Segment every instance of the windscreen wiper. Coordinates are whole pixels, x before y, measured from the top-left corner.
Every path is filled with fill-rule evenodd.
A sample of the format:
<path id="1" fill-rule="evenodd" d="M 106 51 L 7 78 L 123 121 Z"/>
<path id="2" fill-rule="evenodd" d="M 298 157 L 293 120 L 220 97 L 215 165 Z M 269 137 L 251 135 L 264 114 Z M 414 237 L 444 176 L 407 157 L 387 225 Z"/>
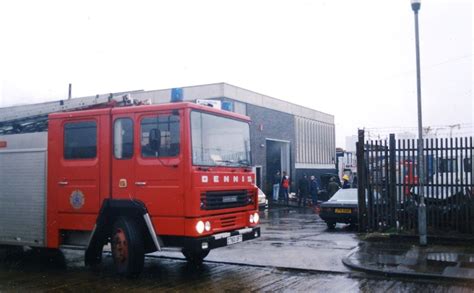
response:
<path id="1" fill-rule="evenodd" d="M 243 166 L 250 166 L 250 164 L 249 160 L 245 159 L 242 159 L 238 161 L 239 164 Z"/>
<path id="2" fill-rule="evenodd" d="M 224 163 L 231 164 L 236 163 L 234 161 L 228 160 L 214 160 L 215 162 Z"/>

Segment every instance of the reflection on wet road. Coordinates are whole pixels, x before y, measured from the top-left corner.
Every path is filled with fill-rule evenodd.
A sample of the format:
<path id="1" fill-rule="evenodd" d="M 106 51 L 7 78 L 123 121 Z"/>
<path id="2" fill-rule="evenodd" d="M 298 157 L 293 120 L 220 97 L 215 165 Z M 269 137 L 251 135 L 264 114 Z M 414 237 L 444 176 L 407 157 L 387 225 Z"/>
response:
<path id="1" fill-rule="evenodd" d="M 409 279 L 388 279 L 352 272 L 346 268 L 340 269 L 340 259 L 335 258 L 341 251 L 345 253 L 357 242 L 354 231 L 346 227 L 339 227 L 333 232 L 326 231 L 324 223 L 310 211 L 282 209 L 276 212 L 262 213 L 263 221 L 262 228 L 265 233 L 260 240 L 211 252 L 209 260 L 199 267 L 191 266 L 182 260 L 147 256 L 143 275 L 136 279 L 119 278 L 114 274 L 111 255 L 105 252 L 102 267 L 94 271 L 83 266 L 83 251 L 73 250 L 63 250 L 64 254 L 32 250 L 11 252 L 0 261 L 0 292 L 9 291 L 57 291 L 61 292 L 80 291 L 147 291 L 151 290 L 220 292 L 225 291 L 285 291 L 308 292 L 384 292 L 416 291 L 433 292 L 471 292 L 474 284 L 425 281 Z M 299 259 L 311 259 L 303 266 L 310 265 L 320 267 L 312 262 L 329 263 L 327 270 L 335 273 L 322 273 L 317 270 L 298 269 Z M 244 259 L 253 256 L 253 263 L 261 266 L 231 264 L 234 254 L 241 255 Z M 283 269 L 285 263 L 297 265 L 292 269 Z M 254 254 L 244 254 L 244 250 L 253 250 Z M 334 264 L 325 260 L 327 258 L 334 258 Z M 312 255 L 305 257 L 308 251 L 312 251 Z"/>
<path id="2" fill-rule="evenodd" d="M 0 291 L 34 291 L 38 290 L 71 291 L 149 290 L 200 291 L 216 292 L 229 291 L 274 291 L 283 290 L 304 292 L 349 292 L 362 291 L 366 292 L 395 291 L 418 291 L 441 292 L 449 289 L 450 292 L 471 292 L 467 287 L 444 283 L 415 282 L 408 280 L 385 280 L 381 278 L 369 278 L 363 275 L 352 275 L 326 274 L 284 271 L 276 269 L 212 263 L 206 263 L 200 267 L 189 266 L 186 262 L 178 260 L 147 258 L 145 273 L 137 279 L 128 279 L 116 277 L 113 272 L 111 256 L 106 255 L 104 259 L 104 266 L 100 272 L 94 272 L 82 267 L 82 252 L 78 251 L 67 250 L 64 255 L 68 267 L 64 268 L 64 260 L 59 256 L 44 256 L 32 251 L 10 257 L 2 263 L 0 272 Z"/>

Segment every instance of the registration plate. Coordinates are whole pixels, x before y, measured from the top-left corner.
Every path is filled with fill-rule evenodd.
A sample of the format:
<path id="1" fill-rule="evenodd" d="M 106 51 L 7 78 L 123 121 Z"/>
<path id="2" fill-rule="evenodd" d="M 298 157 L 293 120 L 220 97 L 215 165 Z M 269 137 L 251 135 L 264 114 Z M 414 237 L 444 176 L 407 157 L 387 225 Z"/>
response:
<path id="1" fill-rule="evenodd" d="M 237 196 L 226 196 L 222 198 L 222 202 L 227 203 L 237 202 Z"/>
<path id="2" fill-rule="evenodd" d="M 230 245 L 238 243 L 243 241 L 242 235 L 237 235 L 235 236 L 231 236 L 227 238 L 227 245 Z"/>
<path id="3" fill-rule="evenodd" d="M 353 211 L 350 209 L 340 208 L 336 208 L 335 211 L 335 213 L 342 214 L 349 214 Z"/>

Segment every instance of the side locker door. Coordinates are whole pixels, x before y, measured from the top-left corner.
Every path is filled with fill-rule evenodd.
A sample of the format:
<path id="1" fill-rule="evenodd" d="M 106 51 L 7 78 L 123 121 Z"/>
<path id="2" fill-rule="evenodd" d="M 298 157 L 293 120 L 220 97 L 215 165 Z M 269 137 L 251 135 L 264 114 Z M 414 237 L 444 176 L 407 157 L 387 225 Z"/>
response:
<path id="1" fill-rule="evenodd" d="M 113 116 L 112 123 L 112 144 L 113 148 L 112 153 L 112 197 L 118 199 L 130 199 L 134 198 L 134 188 L 135 184 L 134 169 L 134 162 L 136 155 L 134 150 L 136 145 L 134 141 L 136 129 L 133 114 L 119 114 Z"/>
<path id="2" fill-rule="evenodd" d="M 135 121 L 139 130 L 136 135 L 138 142 L 138 152 L 135 161 L 135 197 L 145 203 L 151 215 L 171 219 L 171 218 L 184 215 L 184 193 L 183 178 L 182 145 L 181 141 L 182 131 L 182 125 L 179 111 L 169 112 L 137 113 Z"/>
<path id="3" fill-rule="evenodd" d="M 76 214 L 94 214 L 98 212 L 100 203 L 100 168 L 99 147 L 101 144 L 99 133 L 100 123 L 100 116 L 91 116 L 89 117 L 82 117 L 72 120 L 63 120 L 60 126 L 60 139 L 59 156 L 57 166 L 56 178 L 53 182 L 58 189 L 58 211 L 66 216 Z"/>

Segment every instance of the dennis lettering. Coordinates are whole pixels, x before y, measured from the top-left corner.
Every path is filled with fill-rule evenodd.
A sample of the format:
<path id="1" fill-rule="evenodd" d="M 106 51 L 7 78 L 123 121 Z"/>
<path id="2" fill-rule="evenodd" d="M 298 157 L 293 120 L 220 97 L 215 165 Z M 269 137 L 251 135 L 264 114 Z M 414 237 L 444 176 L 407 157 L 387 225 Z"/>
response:
<path id="1" fill-rule="evenodd" d="M 226 175 L 220 176 L 222 175 L 201 175 L 200 178 L 201 183 L 209 184 L 210 183 L 218 184 L 221 183 L 253 183 L 253 179 L 252 176 L 232 176 Z"/>

